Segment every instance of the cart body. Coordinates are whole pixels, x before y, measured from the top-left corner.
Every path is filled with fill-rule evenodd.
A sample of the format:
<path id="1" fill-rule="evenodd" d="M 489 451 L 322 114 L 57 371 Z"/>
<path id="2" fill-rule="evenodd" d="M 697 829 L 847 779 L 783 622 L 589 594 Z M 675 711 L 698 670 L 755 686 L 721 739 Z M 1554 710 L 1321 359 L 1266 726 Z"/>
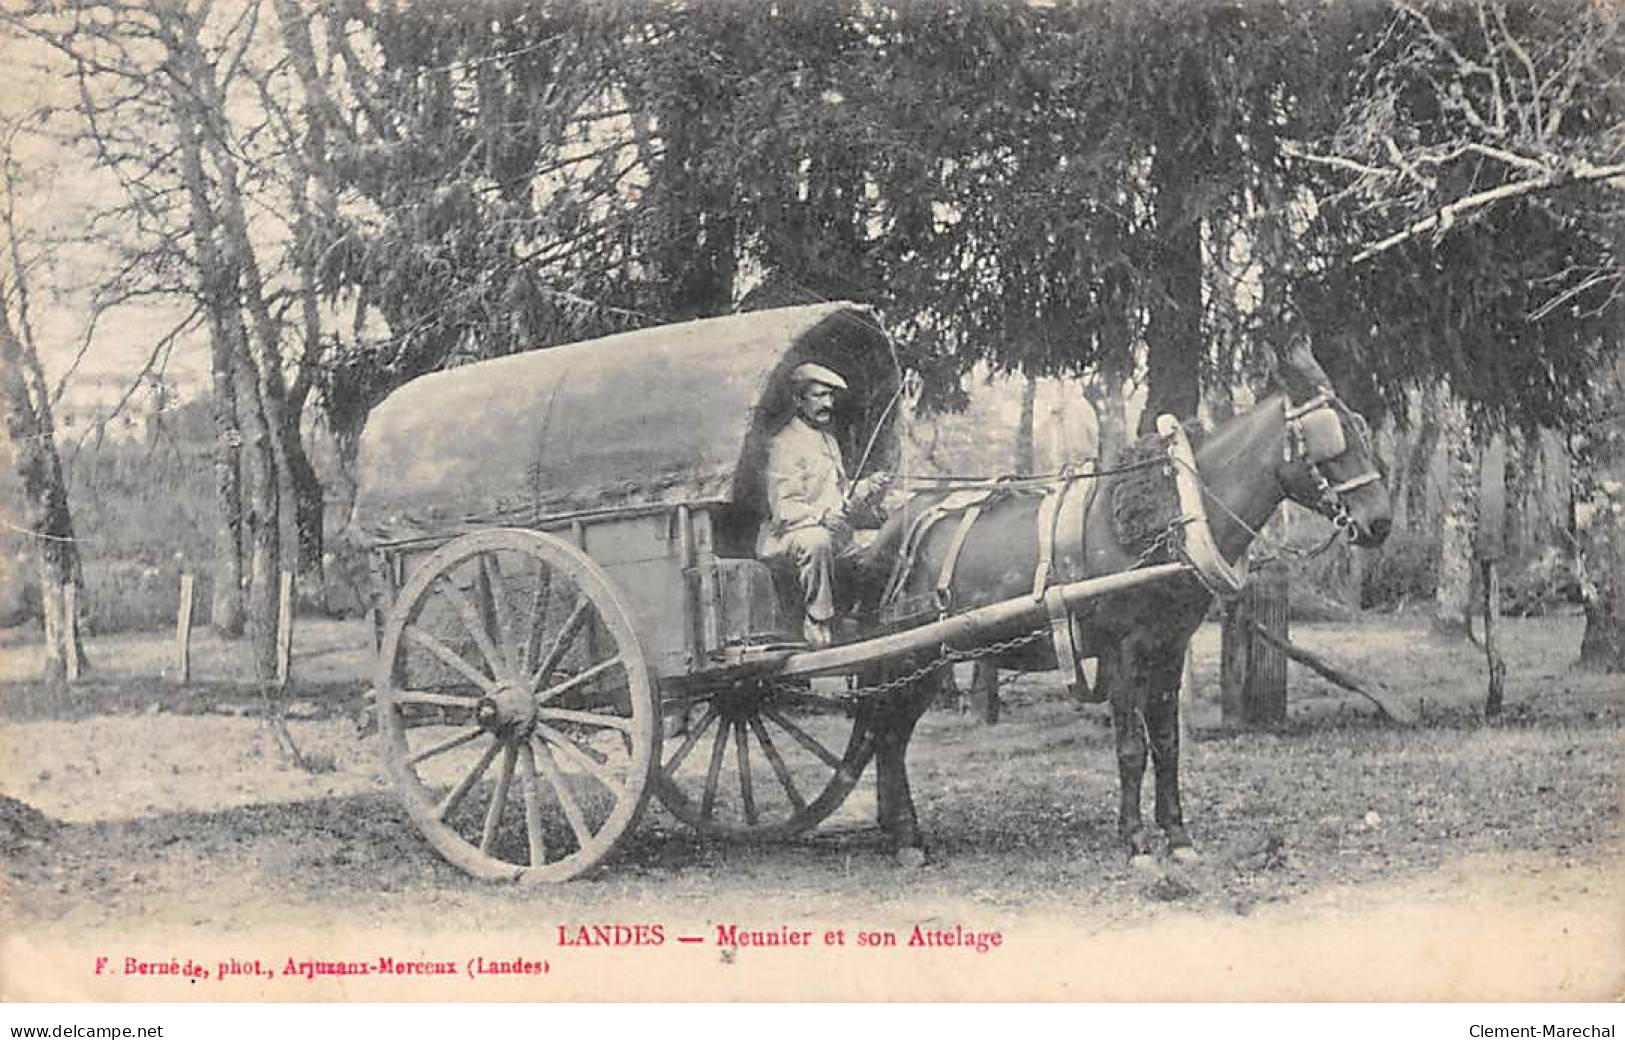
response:
<path id="1" fill-rule="evenodd" d="M 793 411 L 789 372 L 810 360 L 844 373 L 854 390 L 840 404 L 834 428 L 850 460 L 873 444 L 876 462 L 889 462 L 894 450 L 888 406 L 897 389 L 897 370 L 885 333 L 867 308 L 832 303 L 755 312 L 650 329 L 472 364 L 420 378 L 393 393 L 370 416 L 358 454 L 359 481 L 353 526 L 375 551 L 376 600 L 385 615 L 403 583 L 431 550 L 460 535 L 502 527 L 548 532 L 573 544 L 604 569 L 632 606 L 633 622 L 652 672 L 667 683 L 682 683 L 717 667 L 729 647 L 766 642 L 798 630 L 800 618 L 782 618 L 773 577 L 751 554 L 764 510 L 762 475 L 767 440 Z"/>

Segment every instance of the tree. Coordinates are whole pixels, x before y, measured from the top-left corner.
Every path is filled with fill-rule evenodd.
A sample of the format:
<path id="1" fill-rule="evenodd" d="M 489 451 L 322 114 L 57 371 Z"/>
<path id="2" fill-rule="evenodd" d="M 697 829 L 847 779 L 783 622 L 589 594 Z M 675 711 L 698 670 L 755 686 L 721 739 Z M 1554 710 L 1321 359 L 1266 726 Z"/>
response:
<path id="1" fill-rule="evenodd" d="M 1625 271 L 1620 252 L 1625 180 L 1625 29 L 1618 6 L 1584 0 L 1543 3 L 1485 0 L 1456 4 L 1395 1 L 1389 26 L 1367 51 L 1341 127 L 1322 142 L 1295 144 L 1291 154 L 1332 174 L 1314 222 L 1328 257 L 1313 300 L 1320 319 L 1356 331 L 1366 367 L 1393 399 L 1409 384 L 1446 381 L 1469 409 L 1471 429 L 1451 454 L 1470 452 L 1468 441 L 1491 426 L 1586 428 L 1593 376 L 1618 356 Z M 1594 629 L 1619 617 L 1601 606 L 1624 594 L 1619 567 L 1585 567 L 1598 581 L 1584 643 L 1617 642 Z M 1607 537 L 1588 546 L 1611 560 Z"/>
<path id="2" fill-rule="evenodd" d="M 1620 577 L 1625 568 L 1625 421 L 1625 353 L 1617 354 L 1602 375 L 1591 398 L 1581 455 L 1586 467 L 1582 483 L 1584 518 L 1579 528 L 1582 541 L 1582 587 L 1586 616 L 1579 661 L 1582 667 L 1613 673 L 1625 672 L 1625 581 Z"/>
<path id="3" fill-rule="evenodd" d="M 289 407 L 286 337 L 277 301 L 285 294 L 277 236 L 250 213 L 287 214 L 288 185 L 264 172 L 278 170 L 276 136 L 260 132 L 250 91 L 256 82 L 266 96 L 263 45 L 254 5 L 232 10 L 85 0 L 71 5 L 43 5 L 7 14 L 7 25 L 52 50 L 78 90 L 65 147 L 79 148 L 120 187 L 120 197 L 96 216 L 109 227 L 116 264 L 107 277 L 105 301 L 167 298 L 192 304 L 167 341 L 203 318 L 211 336 L 218 445 L 217 478 L 222 514 L 216 586 L 219 624 L 229 631 L 237 627 L 231 594 L 242 580 L 256 670 L 267 681 L 274 669 L 276 599 L 285 542 L 299 544 L 282 501 L 296 498 L 294 474 L 309 470 L 299 435 L 298 409 Z"/>
<path id="4" fill-rule="evenodd" d="M 1430 397 L 1440 439 L 1444 443 L 1446 471 L 1440 520 L 1440 554 L 1433 626 L 1437 633 L 1465 637 L 1471 633 L 1474 531 L 1476 527 L 1479 484 L 1479 460 L 1465 404 L 1445 385 L 1440 385 Z"/>
<path id="5" fill-rule="evenodd" d="M 26 277 L 12 216 L 12 178 L 8 160 L 6 218 L 12 272 L 10 278 L 0 279 L 0 412 L 28 511 L 25 526 L 34 539 L 39 570 L 46 653 L 45 681 L 57 686 L 86 665 L 76 617 L 70 616 L 71 601 L 65 589 L 80 582 L 80 562 L 66 487 L 56 446 L 48 389 L 30 328 Z M 16 306 L 22 335 L 12 329 L 11 311 Z"/>

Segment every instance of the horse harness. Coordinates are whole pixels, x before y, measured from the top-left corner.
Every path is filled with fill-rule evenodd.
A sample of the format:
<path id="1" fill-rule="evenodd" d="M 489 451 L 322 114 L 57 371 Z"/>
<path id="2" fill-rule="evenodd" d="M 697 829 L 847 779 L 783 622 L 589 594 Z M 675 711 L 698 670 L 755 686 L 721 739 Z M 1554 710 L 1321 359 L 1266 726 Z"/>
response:
<path id="1" fill-rule="evenodd" d="M 1037 551 L 1031 590 L 1034 600 L 1043 602 L 1058 663 L 1072 662 L 1075 684 L 1087 692 L 1087 684 L 1078 667 L 1071 612 L 1059 594 L 1058 586 L 1084 578 L 1084 522 L 1102 479 L 1096 474 L 1063 473 L 1043 482 L 1000 480 L 984 486 L 954 491 L 928 507 L 909 523 L 881 601 L 881 612 L 895 617 L 909 614 L 903 593 L 929 534 L 941 524 L 957 516 L 952 536 L 937 572 L 933 589 L 934 606 L 940 619 L 953 612 L 953 585 L 957 564 L 972 528 L 991 505 L 1018 496 L 1040 496 L 1036 515 Z"/>
<path id="2" fill-rule="evenodd" d="M 1352 478 L 1332 485 L 1319 464 L 1338 458 L 1348 450 L 1340 410 L 1347 410 L 1328 387 L 1299 405 L 1283 402 L 1286 431 L 1283 461 L 1287 463 L 1302 461 L 1307 464 L 1325 514 L 1329 516 L 1341 531 L 1354 523 L 1342 500 L 1344 494 L 1380 480 L 1382 476 L 1372 467 Z M 1364 420 L 1349 409 L 1360 435 L 1364 438 Z"/>
<path id="3" fill-rule="evenodd" d="M 1102 473 L 1080 474 L 1066 472 L 1045 482 L 1002 480 L 949 493 L 913 518 L 904 535 L 880 604 L 882 616 L 897 621 L 913 612 L 903 593 L 929 534 L 940 524 L 954 517 L 958 518 L 933 586 L 934 605 L 940 619 L 953 611 L 952 592 L 956 565 L 972 529 L 990 505 L 1020 495 L 1041 495 L 1036 512 L 1037 549 L 1031 592 L 1034 601 L 1042 603 L 1058 667 L 1071 669 L 1071 689 L 1081 699 L 1089 699 L 1088 683 L 1080 667 L 1073 612 L 1061 595 L 1061 586 L 1085 579 L 1084 523 L 1101 484 Z M 1190 443 L 1182 426 L 1170 416 L 1162 416 L 1157 427 L 1167 446 L 1167 458 L 1141 465 L 1167 466 L 1173 476 L 1180 509 L 1164 533 L 1164 538 L 1183 532 L 1182 554 L 1198 579 L 1214 593 L 1226 597 L 1238 593 L 1247 578 L 1246 558 L 1231 565 L 1218 551 L 1209 528 Z M 1289 444 L 1298 443 L 1310 458 L 1332 445 L 1319 412 L 1325 409 L 1337 428 L 1335 456 L 1344 450 L 1339 419 L 1330 409 L 1330 398 L 1319 398 L 1289 414 Z M 1337 486 L 1348 490 L 1368 482 L 1364 478 Z"/>

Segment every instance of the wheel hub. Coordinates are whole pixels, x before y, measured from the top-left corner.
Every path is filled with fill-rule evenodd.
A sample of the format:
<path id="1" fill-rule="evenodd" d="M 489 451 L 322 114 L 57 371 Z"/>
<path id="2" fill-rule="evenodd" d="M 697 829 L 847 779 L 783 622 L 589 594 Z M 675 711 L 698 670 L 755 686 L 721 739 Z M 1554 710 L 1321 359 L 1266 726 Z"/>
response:
<path id="1" fill-rule="evenodd" d="M 761 685 L 749 682 L 736 684 L 714 692 L 713 702 L 722 718 L 730 723 L 738 719 L 748 718 L 758 713 L 765 696 L 765 688 Z"/>
<path id="2" fill-rule="evenodd" d="M 536 700 L 528 688 L 516 683 L 503 683 L 495 693 L 481 698 L 476 707 L 476 720 L 482 728 L 500 735 L 526 735 L 534 728 L 537 718 Z"/>

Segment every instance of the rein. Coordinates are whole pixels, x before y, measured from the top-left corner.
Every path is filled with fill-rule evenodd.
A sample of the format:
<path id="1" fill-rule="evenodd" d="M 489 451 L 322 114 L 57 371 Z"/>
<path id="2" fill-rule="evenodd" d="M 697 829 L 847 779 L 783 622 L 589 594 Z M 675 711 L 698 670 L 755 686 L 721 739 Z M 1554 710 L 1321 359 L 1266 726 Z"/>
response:
<path id="1" fill-rule="evenodd" d="M 1187 466 L 1197 484 L 1202 496 L 1215 505 L 1234 522 L 1250 535 L 1253 540 L 1264 544 L 1278 556 L 1304 560 L 1311 559 L 1325 552 L 1342 535 L 1347 532 L 1352 520 L 1344 510 L 1341 515 L 1346 518 L 1340 523 L 1336 517 L 1331 518 L 1337 527 L 1327 538 L 1313 548 L 1306 550 L 1277 541 L 1248 523 L 1222 501 L 1208 486 L 1194 466 Z"/>
<path id="2" fill-rule="evenodd" d="M 1067 467 L 1055 472 L 1024 475 L 994 476 L 971 474 L 946 474 L 899 473 L 895 476 L 900 480 L 941 485 L 940 490 L 976 489 L 991 486 L 1022 488 L 1046 486 L 1060 480 L 1106 476 L 1136 471 L 1163 465 L 1165 460 L 1159 457 L 1119 466 L 1107 467 L 1092 466 L 1084 467 Z"/>

